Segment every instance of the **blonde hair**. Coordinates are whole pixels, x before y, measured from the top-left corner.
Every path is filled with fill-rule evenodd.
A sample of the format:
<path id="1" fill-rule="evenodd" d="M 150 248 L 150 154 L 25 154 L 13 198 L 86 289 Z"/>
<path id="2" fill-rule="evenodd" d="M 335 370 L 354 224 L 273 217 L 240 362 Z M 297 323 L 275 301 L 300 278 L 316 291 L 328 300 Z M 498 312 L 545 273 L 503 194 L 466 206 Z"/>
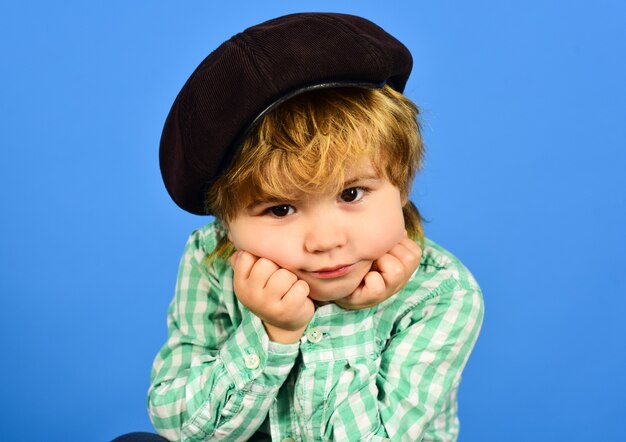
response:
<path id="1" fill-rule="evenodd" d="M 291 200 L 301 193 L 338 192 L 342 190 L 346 166 L 363 157 L 369 157 L 376 171 L 398 188 L 406 204 L 403 208 L 406 229 L 411 239 L 419 239 L 423 246 L 424 236 L 419 211 L 408 199 L 414 175 L 421 167 L 424 150 L 418 118 L 419 110 L 411 101 L 387 85 L 380 89 L 344 88 L 315 90 L 295 96 L 268 112 L 244 142 L 241 151 L 228 171 L 209 188 L 206 201 L 207 209 L 226 225 L 242 210 L 255 200 L 271 197 L 277 200 Z M 228 258 L 233 253 L 233 246 L 225 236 L 210 257 Z"/>

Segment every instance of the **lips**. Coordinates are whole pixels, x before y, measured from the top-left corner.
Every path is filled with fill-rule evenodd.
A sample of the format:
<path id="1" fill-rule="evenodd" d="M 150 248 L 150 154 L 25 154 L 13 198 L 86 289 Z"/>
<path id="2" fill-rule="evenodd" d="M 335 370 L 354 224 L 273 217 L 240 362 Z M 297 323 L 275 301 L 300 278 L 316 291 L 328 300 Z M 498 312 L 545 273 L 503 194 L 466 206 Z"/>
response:
<path id="1" fill-rule="evenodd" d="M 327 279 L 340 277 L 345 275 L 350 272 L 353 268 L 355 264 L 344 264 L 332 267 L 328 267 L 309 272 L 320 279 Z"/>

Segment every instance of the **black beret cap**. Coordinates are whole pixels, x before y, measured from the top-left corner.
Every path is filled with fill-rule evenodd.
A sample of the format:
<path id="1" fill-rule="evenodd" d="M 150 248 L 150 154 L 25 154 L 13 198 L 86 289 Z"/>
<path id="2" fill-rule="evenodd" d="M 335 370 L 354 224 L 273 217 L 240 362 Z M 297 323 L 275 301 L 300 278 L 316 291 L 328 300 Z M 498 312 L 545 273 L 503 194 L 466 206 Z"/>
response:
<path id="1" fill-rule="evenodd" d="M 293 96 L 312 89 L 350 86 L 380 88 L 386 83 L 402 93 L 412 68 L 412 56 L 403 44 L 375 24 L 361 17 L 332 13 L 300 13 L 280 17 L 251 27 L 227 40 L 201 62 L 181 89 L 166 119 L 160 142 L 160 167 L 165 186 L 175 203 L 188 212 L 199 215 L 210 214 L 205 207 L 206 192 L 210 184 L 228 169 L 246 137 L 260 118 L 269 110 Z"/>

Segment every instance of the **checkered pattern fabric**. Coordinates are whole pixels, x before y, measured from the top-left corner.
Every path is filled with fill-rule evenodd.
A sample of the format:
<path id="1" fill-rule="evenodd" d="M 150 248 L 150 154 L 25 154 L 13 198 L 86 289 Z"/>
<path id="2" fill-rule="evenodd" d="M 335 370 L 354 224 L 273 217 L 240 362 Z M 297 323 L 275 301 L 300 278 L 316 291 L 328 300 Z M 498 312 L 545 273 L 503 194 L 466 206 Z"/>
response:
<path id="1" fill-rule="evenodd" d="M 227 262 L 216 260 L 207 266 L 206 258 L 217 242 L 219 233 L 212 223 L 190 235 L 181 261 L 175 295 L 168 312 L 169 338 L 154 361 L 148 398 L 149 414 L 158 433 L 171 440 L 194 441 L 214 440 L 243 441 L 247 440 L 344 441 L 454 441 L 458 436 L 457 395 L 461 374 L 479 333 L 483 315 L 482 293 L 474 278 L 458 259 L 427 238 L 419 268 L 402 290 L 381 304 L 364 310 L 347 311 L 332 303 L 318 307 L 300 342 L 287 345 L 269 341 L 261 320 L 239 303 L 233 291 L 232 270 Z"/>

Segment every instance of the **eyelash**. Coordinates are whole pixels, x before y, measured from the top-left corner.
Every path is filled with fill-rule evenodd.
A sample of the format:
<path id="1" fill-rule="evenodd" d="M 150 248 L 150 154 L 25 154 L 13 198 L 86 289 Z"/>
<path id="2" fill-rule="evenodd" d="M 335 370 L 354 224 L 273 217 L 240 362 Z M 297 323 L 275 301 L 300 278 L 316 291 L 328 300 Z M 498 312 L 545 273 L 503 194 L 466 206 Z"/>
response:
<path id="1" fill-rule="evenodd" d="M 337 198 L 340 202 L 348 204 L 353 204 L 357 203 L 363 199 L 371 190 L 365 187 L 357 186 L 347 188 L 340 192 Z M 272 206 L 265 209 L 263 213 L 276 218 L 283 218 L 287 216 L 292 215 L 295 211 L 295 207 L 290 204 L 280 204 L 278 205 Z M 348 192 L 357 190 L 357 195 L 354 200 L 347 201 L 344 198 Z M 288 213 L 283 213 L 286 211 Z"/>
<path id="2" fill-rule="evenodd" d="M 267 208 L 264 212 L 265 213 L 273 217 L 277 218 L 281 218 L 292 214 L 295 210 L 294 206 L 289 204 L 279 204 L 281 205 L 272 206 Z M 284 214 L 280 215 L 275 212 L 275 210 L 279 209 L 283 209 L 286 208 L 289 213 Z"/>
<path id="3" fill-rule="evenodd" d="M 359 186 L 354 186 L 356 187 L 350 187 L 343 190 L 340 194 L 338 198 L 342 200 L 342 202 L 348 203 L 349 204 L 353 204 L 358 202 L 362 200 L 364 196 L 368 194 L 370 190 L 367 188 Z M 355 200 L 347 201 L 342 199 L 342 198 L 347 192 L 355 190 L 361 193 L 357 193 L 357 197 Z"/>

